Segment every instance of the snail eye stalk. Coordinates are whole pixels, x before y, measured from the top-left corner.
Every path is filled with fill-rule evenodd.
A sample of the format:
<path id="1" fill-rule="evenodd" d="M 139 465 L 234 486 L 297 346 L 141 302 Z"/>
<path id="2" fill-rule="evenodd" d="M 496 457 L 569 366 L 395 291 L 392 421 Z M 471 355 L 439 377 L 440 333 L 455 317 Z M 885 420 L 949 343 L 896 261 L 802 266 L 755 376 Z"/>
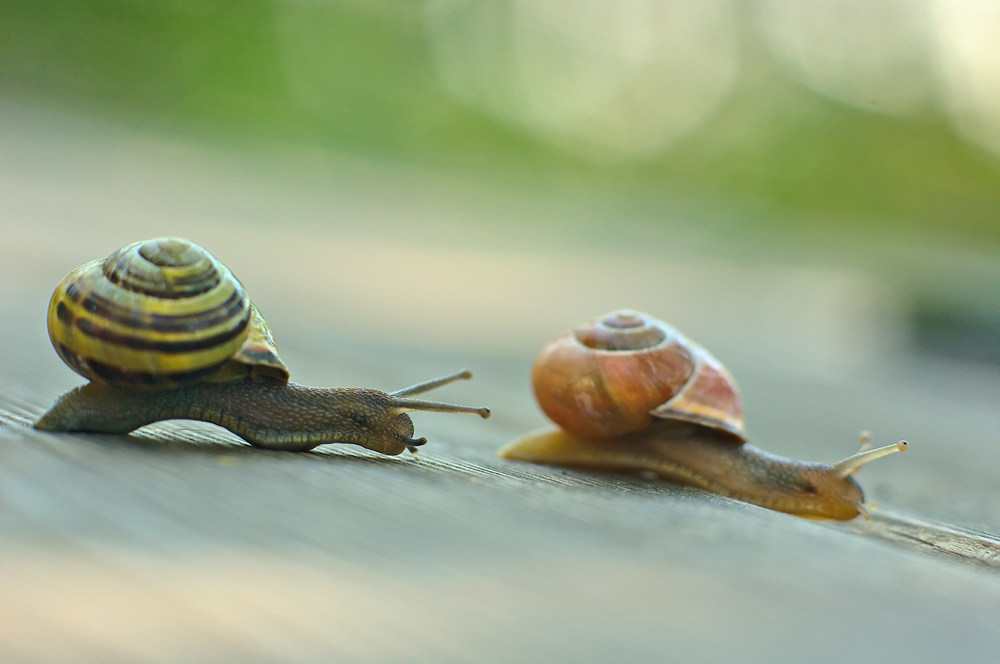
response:
<path id="1" fill-rule="evenodd" d="M 853 475 L 864 465 L 876 459 L 898 452 L 906 452 L 909 448 L 907 441 L 900 441 L 896 443 L 873 449 L 864 450 L 844 459 L 833 466 L 832 472 L 841 477 L 848 477 Z"/>
<path id="2" fill-rule="evenodd" d="M 490 410 L 485 407 L 472 407 L 455 404 L 415 399 L 401 398 L 426 392 L 459 380 L 467 380 L 472 378 L 472 373 L 468 370 L 463 370 L 456 373 L 433 379 L 394 392 L 388 393 L 392 400 L 391 404 L 402 412 L 415 411 L 447 412 L 476 414 L 485 419 L 490 417 Z"/>

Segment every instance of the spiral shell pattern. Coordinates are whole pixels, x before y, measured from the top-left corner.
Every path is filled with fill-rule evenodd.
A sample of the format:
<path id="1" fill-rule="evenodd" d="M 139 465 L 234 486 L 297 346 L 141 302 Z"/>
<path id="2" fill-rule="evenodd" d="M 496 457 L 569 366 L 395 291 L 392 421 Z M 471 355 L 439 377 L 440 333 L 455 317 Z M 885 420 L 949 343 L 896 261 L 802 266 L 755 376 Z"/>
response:
<path id="1" fill-rule="evenodd" d="M 287 377 L 287 373 L 277 356 L 269 331 L 240 284 L 230 271 L 202 247 L 181 238 L 161 238 L 130 244 L 102 260 L 91 261 L 70 273 L 55 290 L 48 310 L 48 330 L 54 348 L 67 365 L 89 380 L 121 387 L 145 389 L 168 389 L 200 380 L 218 380 L 222 376 L 246 375 L 246 368 L 233 372 L 233 360 L 274 367 L 275 360 Z M 249 342 L 257 344 L 251 351 L 260 357 L 243 360 L 243 347 Z"/>
<path id="2" fill-rule="evenodd" d="M 724 432 L 740 440 L 745 440 L 742 405 L 734 381 L 722 365 L 704 349 L 688 340 L 667 324 L 643 313 L 621 310 L 584 324 L 553 339 L 538 355 L 532 368 L 532 383 L 536 398 L 545 414 L 566 431 L 588 438 L 610 437 L 637 432 L 650 426 L 658 419 L 684 420 Z"/>

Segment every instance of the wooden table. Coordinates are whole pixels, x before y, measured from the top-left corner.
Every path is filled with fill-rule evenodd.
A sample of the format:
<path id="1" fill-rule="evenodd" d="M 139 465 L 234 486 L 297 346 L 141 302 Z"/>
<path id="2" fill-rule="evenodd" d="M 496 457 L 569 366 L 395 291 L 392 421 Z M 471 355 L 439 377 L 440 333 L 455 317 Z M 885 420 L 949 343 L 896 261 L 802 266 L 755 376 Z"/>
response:
<path id="1" fill-rule="evenodd" d="M 600 224 L 595 208 L 489 189 L 459 178 L 438 178 L 360 161 L 257 160 L 4 106 L 0 115 L 0 195 L 5 242 L 0 250 L 0 376 L 0 662 L 572 661 L 995 661 L 1000 651 L 1000 514 L 997 474 L 1000 431 L 995 370 L 924 358 L 909 351 L 896 312 L 900 297 L 876 277 L 834 260 L 811 266 L 751 250 L 705 251 L 706 235 L 673 218 L 661 227 Z M 48 347 L 43 316 L 50 291 L 67 270 L 133 240 L 165 234 L 186 235 L 212 249 L 239 275 L 270 322 L 295 379 L 305 383 L 397 387 L 467 366 L 477 375 L 434 396 L 493 408 L 493 419 L 417 413 L 417 431 L 432 441 L 416 455 L 385 457 L 334 445 L 306 454 L 262 452 L 213 427 L 185 421 L 155 425 L 129 437 L 44 434 L 28 427 L 59 393 L 79 382 Z M 871 465 L 859 478 L 879 508 L 873 521 L 836 524 L 807 521 L 665 483 L 507 463 L 494 450 L 519 433 L 542 424 L 526 385 L 531 358 L 547 337 L 577 322 L 621 306 L 645 309 L 670 320 L 718 354 L 741 381 L 754 440 L 778 454 L 833 461 L 852 451 L 857 430 L 871 427 L 880 441 L 908 437 L 912 451 Z M 579 226 L 589 237 L 562 238 Z M 533 227 L 524 214 L 549 221 Z"/>

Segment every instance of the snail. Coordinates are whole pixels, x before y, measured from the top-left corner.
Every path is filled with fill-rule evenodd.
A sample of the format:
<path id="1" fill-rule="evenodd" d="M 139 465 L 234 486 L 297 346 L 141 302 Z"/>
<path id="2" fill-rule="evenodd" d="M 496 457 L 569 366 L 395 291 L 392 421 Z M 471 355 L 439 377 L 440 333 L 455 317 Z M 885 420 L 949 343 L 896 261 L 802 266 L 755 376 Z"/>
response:
<path id="1" fill-rule="evenodd" d="M 869 518 L 862 490 L 852 475 L 867 462 L 908 448 L 905 441 L 879 448 L 863 450 L 834 464 L 804 462 L 776 456 L 747 443 L 741 400 L 733 378 L 713 356 L 663 322 L 640 312 L 624 310 L 609 314 L 556 337 L 541 350 L 532 367 L 532 384 L 540 408 L 560 429 L 529 433 L 502 448 L 498 454 L 507 459 L 615 472 L 647 473 L 767 508 L 804 517 L 847 520 L 862 514 Z"/>
<path id="2" fill-rule="evenodd" d="M 471 413 L 489 417 L 489 409 L 413 399 L 416 395 L 472 375 L 466 370 L 389 393 L 366 388 L 314 388 L 289 382 L 289 371 L 279 356 L 269 327 L 232 272 L 202 247 L 181 238 L 160 238 L 129 244 L 104 259 L 92 261 L 69 273 L 55 290 L 48 309 L 48 332 L 56 352 L 68 366 L 91 382 L 65 393 L 34 425 L 41 430 L 125 434 L 147 424 L 166 419 L 193 419 L 219 424 L 257 447 L 304 452 L 326 443 L 351 443 L 390 456 L 426 444 L 426 438 L 415 438 L 409 411 Z"/>

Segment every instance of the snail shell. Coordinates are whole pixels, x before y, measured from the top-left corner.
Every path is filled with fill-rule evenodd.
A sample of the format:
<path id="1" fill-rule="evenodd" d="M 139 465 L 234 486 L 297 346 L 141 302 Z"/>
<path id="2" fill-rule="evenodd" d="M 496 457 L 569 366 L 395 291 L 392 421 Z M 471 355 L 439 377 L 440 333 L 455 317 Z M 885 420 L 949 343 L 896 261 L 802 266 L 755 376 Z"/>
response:
<path id="1" fill-rule="evenodd" d="M 741 441 L 746 440 L 742 403 L 734 381 L 728 372 L 713 356 L 662 321 L 640 312 L 624 310 L 605 315 L 560 335 L 547 344 L 538 355 L 532 370 L 532 385 L 540 406 L 547 416 L 566 431 L 585 437 L 605 438 L 647 429 L 657 418 L 688 421 L 723 432 Z"/>
<path id="2" fill-rule="evenodd" d="M 48 332 L 54 348 L 67 365 L 92 382 L 133 389 L 170 389 L 195 382 L 235 380 L 250 375 L 265 375 L 286 382 L 289 377 L 267 325 L 234 275 L 205 249 L 183 238 L 159 238 L 131 244 L 116 251 L 104 259 L 92 261 L 69 273 L 55 290 L 48 309 Z"/>

